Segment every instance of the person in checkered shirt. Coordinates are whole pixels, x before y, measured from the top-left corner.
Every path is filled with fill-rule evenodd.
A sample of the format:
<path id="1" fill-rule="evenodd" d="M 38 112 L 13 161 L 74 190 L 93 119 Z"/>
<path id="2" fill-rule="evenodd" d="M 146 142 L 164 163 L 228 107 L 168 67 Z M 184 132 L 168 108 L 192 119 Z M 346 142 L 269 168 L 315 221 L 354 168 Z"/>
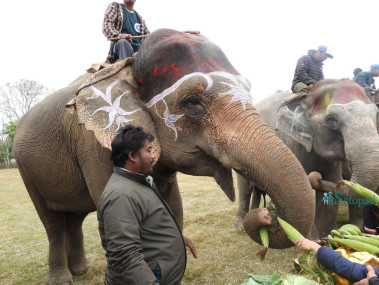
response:
<path id="1" fill-rule="evenodd" d="M 134 5 L 137 0 L 124 0 L 124 3 L 111 2 L 105 12 L 103 24 L 103 33 L 107 39 L 111 41 L 110 49 L 106 61 L 108 63 L 113 63 L 118 59 L 123 60 L 128 57 L 132 56 L 133 53 L 138 51 L 141 45 L 142 39 L 138 38 L 131 38 L 134 36 L 148 35 L 149 31 L 144 20 L 138 12 L 134 10 Z"/>

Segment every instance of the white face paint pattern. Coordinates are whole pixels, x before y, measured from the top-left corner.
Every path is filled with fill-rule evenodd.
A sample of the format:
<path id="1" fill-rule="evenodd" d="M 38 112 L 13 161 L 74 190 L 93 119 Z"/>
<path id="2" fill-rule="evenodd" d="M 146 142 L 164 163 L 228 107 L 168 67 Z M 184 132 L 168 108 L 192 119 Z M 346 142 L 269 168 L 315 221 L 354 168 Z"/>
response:
<path id="1" fill-rule="evenodd" d="M 200 76 L 206 79 L 207 83 L 207 88 L 204 90 L 208 91 L 212 88 L 213 84 L 213 80 L 210 76 L 217 76 L 232 82 L 233 83 L 225 82 L 220 82 L 220 83 L 229 87 L 230 88 L 226 93 L 222 93 L 222 95 L 231 95 L 233 96 L 229 104 L 225 106 L 225 108 L 231 104 L 240 101 L 242 105 L 244 110 L 245 110 L 247 103 L 253 105 L 251 96 L 249 92 L 251 87 L 249 81 L 240 75 L 234 75 L 229 73 L 223 72 L 213 72 L 206 74 L 199 72 L 193 72 L 195 73 L 188 74 L 184 76 L 176 82 L 173 85 L 154 97 L 147 103 L 145 105 L 148 109 L 155 105 L 155 109 L 156 113 L 159 117 L 165 121 L 165 125 L 173 130 L 175 134 L 174 141 L 178 140 L 177 139 L 177 132 L 176 128 L 174 124 L 177 120 L 184 116 L 184 114 L 176 115 L 172 115 L 169 110 L 167 104 L 164 99 L 167 96 L 171 94 L 185 81 L 192 77 Z M 165 104 L 165 108 L 164 117 L 160 116 L 157 110 L 156 105 L 160 100 Z"/>
<path id="2" fill-rule="evenodd" d="M 91 115 L 92 116 L 99 111 L 104 111 L 109 113 L 109 118 L 108 125 L 102 129 L 107 129 L 111 127 L 116 120 L 117 127 L 116 132 L 120 127 L 121 125 L 124 126 L 124 124 L 134 120 L 123 117 L 132 114 L 142 109 L 133 110 L 135 111 L 128 112 L 120 108 L 120 102 L 123 95 L 124 95 L 130 92 L 128 91 L 118 96 L 112 104 L 111 97 L 111 89 L 120 82 L 116 80 L 106 88 L 106 95 L 101 91 L 93 86 L 90 87 L 94 92 L 92 96 L 86 98 L 87 100 L 91 100 L 96 99 L 100 97 L 107 102 L 109 106 L 101 107 L 94 111 Z"/>

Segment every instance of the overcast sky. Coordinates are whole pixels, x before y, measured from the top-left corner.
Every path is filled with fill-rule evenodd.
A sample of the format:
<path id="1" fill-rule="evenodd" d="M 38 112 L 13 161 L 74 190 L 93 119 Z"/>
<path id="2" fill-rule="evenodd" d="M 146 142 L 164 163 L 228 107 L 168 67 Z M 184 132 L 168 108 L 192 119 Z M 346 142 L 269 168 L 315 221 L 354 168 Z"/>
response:
<path id="1" fill-rule="evenodd" d="M 191 29 L 200 30 L 202 34 L 221 47 L 235 68 L 252 83 L 251 93 L 256 102 L 280 89 L 285 90 L 290 89 L 295 66 L 298 58 L 319 45 L 326 45 L 331 49 L 334 59 L 326 59 L 324 67 L 324 74 L 326 78 L 352 77 L 352 71 L 356 66 L 368 71 L 370 64 L 379 63 L 377 18 L 379 10 L 379 0 L 354 1 L 350 0 L 319 0 L 315 1 L 299 0 L 236 0 L 232 1 L 216 0 L 136 0 L 135 9 L 143 16 L 150 31 L 162 28 L 181 30 Z M 108 52 L 109 44 L 102 33 L 102 24 L 104 12 L 111 1 L 70 0 L 60 1 L 36 0 L 32 1 L 20 0 L 15 1 L 5 0 L 0 3 L 1 50 L 0 86 L 23 78 L 37 81 L 49 88 L 58 89 L 63 88 L 83 73 L 91 64 L 103 62 Z"/>

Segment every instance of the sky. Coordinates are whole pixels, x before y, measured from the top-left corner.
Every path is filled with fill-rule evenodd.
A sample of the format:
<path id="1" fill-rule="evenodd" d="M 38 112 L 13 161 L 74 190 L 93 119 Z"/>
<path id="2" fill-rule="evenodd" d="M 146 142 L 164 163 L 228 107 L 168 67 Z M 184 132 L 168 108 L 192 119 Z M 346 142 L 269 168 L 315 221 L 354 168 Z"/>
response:
<path id="1" fill-rule="evenodd" d="M 290 90 L 297 59 L 312 49 L 316 49 L 321 44 L 329 47 L 334 58 L 325 60 L 324 71 L 325 78 L 351 78 L 356 66 L 368 71 L 371 64 L 379 64 L 378 39 L 378 31 L 375 19 L 379 10 L 379 0 L 354 1 L 350 0 L 319 0 L 315 1 L 301 0 L 266 0 L 262 1 L 248 0 L 193 0 L 189 1 L 177 0 L 136 0 L 135 9 L 143 16 L 150 31 L 165 28 L 180 30 L 197 30 L 221 48 L 235 68 L 252 83 L 251 94 L 255 103 L 279 90 Z M 94 63 L 100 63 L 105 60 L 109 47 L 109 43 L 102 33 L 102 24 L 104 13 L 110 1 L 69 0 L 63 1 L 27 0 L 5 1 L 0 3 L 0 64 L 0 86 L 17 81 L 23 78 L 36 81 L 48 88 L 57 90 L 64 87 L 81 75 Z"/>

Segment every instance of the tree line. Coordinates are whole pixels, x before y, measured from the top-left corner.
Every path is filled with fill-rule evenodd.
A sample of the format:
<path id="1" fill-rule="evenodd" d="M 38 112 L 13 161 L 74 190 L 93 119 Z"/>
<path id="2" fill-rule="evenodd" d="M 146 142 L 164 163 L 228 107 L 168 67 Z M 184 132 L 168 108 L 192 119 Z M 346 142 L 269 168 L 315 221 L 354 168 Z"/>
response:
<path id="1" fill-rule="evenodd" d="M 13 159 L 13 153 L 12 146 L 14 137 L 18 122 L 26 112 L 50 93 L 52 92 L 46 87 L 33 80 L 21 79 L 13 83 L 8 83 L 3 86 L 0 86 L 0 150 L 0 168 L 4 167 L 7 168 L 14 166 Z"/>

